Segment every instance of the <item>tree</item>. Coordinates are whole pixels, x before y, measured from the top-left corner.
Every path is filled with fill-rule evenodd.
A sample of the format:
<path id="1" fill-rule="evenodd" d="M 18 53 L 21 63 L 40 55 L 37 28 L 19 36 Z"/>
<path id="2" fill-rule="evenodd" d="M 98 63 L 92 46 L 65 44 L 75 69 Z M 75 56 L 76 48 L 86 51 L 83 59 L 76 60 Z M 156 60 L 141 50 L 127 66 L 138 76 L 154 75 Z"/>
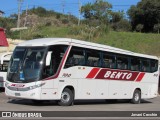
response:
<path id="1" fill-rule="evenodd" d="M 105 1 L 101 0 L 97 0 L 96 2 L 92 4 L 93 3 L 89 3 L 83 6 L 82 6 L 81 10 L 81 14 L 83 14 L 84 18 L 89 21 L 87 22 L 90 23 L 93 21 L 95 22 L 95 25 L 99 24 L 99 25 L 108 23 L 109 19 L 109 16 L 110 10 L 112 7 L 113 6 L 109 3 Z"/>
<path id="2" fill-rule="evenodd" d="M 138 24 L 136 27 L 136 30 L 139 32 L 141 32 L 144 26 L 142 24 Z"/>
<path id="3" fill-rule="evenodd" d="M 125 32 L 130 31 L 131 31 L 131 25 L 128 20 L 124 19 L 120 20 L 120 21 L 113 24 L 112 25 L 113 30 L 118 31 L 127 31 Z"/>
<path id="4" fill-rule="evenodd" d="M 111 23 L 115 23 L 121 21 L 122 20 L 124 16 L 124 12 L 122 11 L 118 11 L 120 12 L 111 12 Z"/>
<path id="5" fill-rule="evenodd" d="M 160 31 L 160 24 L 155 24 L 154 26 L 154 30 L 158 32 L 159 35 Z"/>
<path id="6" fill-rule="evenodd" d="M 137 25 L 139 24 L 143 24 L 144 26 L 143 31 L 146 32 L 153 32 L 154 26 L 154 25 L 159 23 L 160 21 L 160 4 L 159 0 L 142 0 L 135 6 L 130 6 L 132 7 L 128 10 L 128 14 L 130 18 L 132 26 L 132 29 L 135 30 Z"/>

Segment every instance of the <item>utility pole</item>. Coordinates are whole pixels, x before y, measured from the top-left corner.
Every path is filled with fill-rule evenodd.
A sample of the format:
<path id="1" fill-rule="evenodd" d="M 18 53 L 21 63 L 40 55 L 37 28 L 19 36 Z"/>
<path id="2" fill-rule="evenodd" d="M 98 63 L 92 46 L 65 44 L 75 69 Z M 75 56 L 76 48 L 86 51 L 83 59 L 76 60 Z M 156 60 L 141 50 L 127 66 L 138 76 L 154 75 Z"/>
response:
<path id="1" fill-rule="evenodd" d="M 65 2 L 66 1 L 62 0 L 62 11 L 64 15 L 64 12 Z"/>
<path id="2" fill-rule="evenodd" d="M 21 7 L 23 0 L 17 0 L 18 2 L 18 15 L 17 28 L 21 27 L 20 26 L 20 17 L 21 11 Z"/>
<path id="3" fill-rule="evenodd" d="M 68 22 L 70 19 L 71 13 L 69 11 L 68 14 Z"/>
<path id="4" fill-rule="evenodd" d="M 78 23 L 78 27 L 80 25 L 81 17 L 81 5 L 82 7 L 80 0 L 78 0 L 79 12 L 79 16 Z"/>
<path id="5" fill-rule="evenodd" d="M 28 3 L 26 9 L 26 14 L 25 18 L 24 27 L 26 27 L 28 14 Z"/>

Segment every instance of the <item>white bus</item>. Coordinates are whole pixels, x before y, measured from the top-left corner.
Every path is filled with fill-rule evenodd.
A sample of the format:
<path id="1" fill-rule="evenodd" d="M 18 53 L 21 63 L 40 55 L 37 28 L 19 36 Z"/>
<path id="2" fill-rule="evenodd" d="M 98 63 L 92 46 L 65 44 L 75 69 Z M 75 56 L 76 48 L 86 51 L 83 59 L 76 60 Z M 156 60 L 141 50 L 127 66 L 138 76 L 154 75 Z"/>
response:
<path id="1" fill-rule="evenodd" d="M 25 42 L 18 45 L 15 49 L 12 56 L 9 67 L 7 75 L 7 80 L 5 85 L 6 89 L 5 93 L 8 96 L 20 98 L 30 99 L 34 101 L 47 100 L 54 100 L 58 101 L 59 105 L 68 106 L 73 104 L 74 100 L 91 99 L 131 99 L 132 103 L 136 104 L 140 103 L 141 99 L 147 99 L 156 97 L 158 93 L 158 79 L 159 75 L 158 66 L 158 58 L 154 56 L 146 55 L 137 53 L 104 45 L 88 42 L 66 38 L 45 38 L 41 39 L 37 39 Z"/>
<path id="2" fill-rule="evenodd" d="M 4 53 L 0 53 L 0 88 L 4 88 L 4 84 L 6 79 L 8 66 L 12 53 L 13 52 L 6 52 Z"/>

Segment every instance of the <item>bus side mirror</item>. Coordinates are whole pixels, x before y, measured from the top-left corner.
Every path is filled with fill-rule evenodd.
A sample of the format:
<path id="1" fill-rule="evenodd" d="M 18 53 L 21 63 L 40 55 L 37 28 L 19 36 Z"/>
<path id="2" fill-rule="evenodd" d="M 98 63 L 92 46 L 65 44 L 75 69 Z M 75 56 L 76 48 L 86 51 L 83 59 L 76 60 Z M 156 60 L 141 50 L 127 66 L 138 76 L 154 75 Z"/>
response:
<path id="1" fill-rule="evenodd" d="M 47 54 L 46 59 L 46 66 L 50 66 L 51 56 L 52 52 L 50 50 Z"/>

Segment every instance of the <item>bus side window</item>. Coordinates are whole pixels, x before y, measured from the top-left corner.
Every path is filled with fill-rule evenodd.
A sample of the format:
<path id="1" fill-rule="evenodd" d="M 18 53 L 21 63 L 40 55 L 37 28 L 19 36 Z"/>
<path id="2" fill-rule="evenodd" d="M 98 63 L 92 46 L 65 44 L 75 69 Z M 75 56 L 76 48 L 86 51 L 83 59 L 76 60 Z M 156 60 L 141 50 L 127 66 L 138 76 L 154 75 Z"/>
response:
<path id="1" fill-rule="evenodd" d="M 7 72 L 8 68 L 9 61 L 4 61 L 3 64 L 0 64 L 0 71 L 3 72 Z"/>
<path id="2" fill-rule="evenodd" d="M 100 52 L 98 51 L 93 50 L 89 49 L 87 49 L 86 52 L 87 56 L 86 54 L 87 58 L 86 63 L 86 66 L 95 67 L 101 67 L 101 63 Z"/>
<path id="3" fill-rule="evenodd" d="M 144 72 L 150 72 L 150 65 L 149 60 L 142 60 L 141 67 L 141 71 Z"/>
<path id="4" fill-rule="evenodd" d="M 128 65 L 129 61 L 127 57 L 117 57 L 117 69 L 121 69 L 126 70 L 128 69 Z"/>
<path id="5" fill-rule="evenodd" d="M 151 60 L 151 72 L 156 72 L 158 68 L 158 61 L 156 60 Z"/>
<path id="6" fill-rule="evenodd" d="M 70 52 L 69 54 L 66 62 L 64 68 L 68 68 L 74 66 L 84 66 L 85 64 L 85 57 L 84 50 L 78 47 L 73 47 Z"/>
<path id="7" fill-rule="evenodd" d="M 105 54 L 104 52 L 103 56 L 102 65 L 103 68 L 115 68 L 116 67 L 115 62 L 115 56 L 108 53 L 109 54 Z"/>
<path id="8" fill-rule="evenodd" d="M 50 56 L 48 60 L 47 61 L 47 56 L 46 57 L 46 64 L 44 66 L 43 74 L 43 78 L 49 77 L 55 75 L 57 72 L 61 61 L 66 50 L 67 46 L 63 45 L 53 45 L 52 47 L 51 45 L 48 51 L 48 53 L 50 53 L 49 57 Z"/>
<path id="9" fill-rule="evenodd" d="M 138 58 L 131 58 L 131 70 L 136 71 L 140 71 L 140 59 Z"/>

